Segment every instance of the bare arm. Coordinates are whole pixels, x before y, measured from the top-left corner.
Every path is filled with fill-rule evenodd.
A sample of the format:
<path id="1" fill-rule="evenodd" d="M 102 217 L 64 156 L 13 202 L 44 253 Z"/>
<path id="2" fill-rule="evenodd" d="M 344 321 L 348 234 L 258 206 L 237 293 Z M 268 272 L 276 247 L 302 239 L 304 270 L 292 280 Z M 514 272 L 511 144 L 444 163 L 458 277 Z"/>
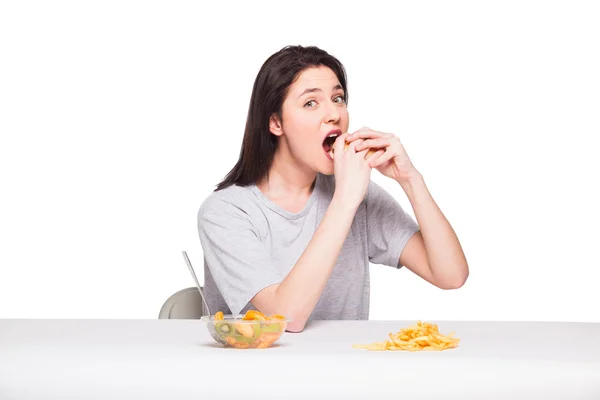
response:
<path id="1" fill-rule="evenodd" d="M 317 303 L 327 283 L 349 231 L 357 209 L 365 195 L 370 179 L 371 170 L 366 161 L 367 150 L 358 153 L 353 150 L 361 141 L 351 144 L 349 151 L 344 151 L 346 133 L 338 137 L 334 145 L 336 155 L 334 162 L 336 189 L 331 203 L 311 240 L 293 268 L 280 284 L 272 285 L 260 291 L 251 301 L 256 308 L 267 314 L 281 314 L 293 320 L 288 327 L 289 331 L 298 332 L 302 331 L 309 317 Z"/>
<path id="2" fill-rule="evenodd" d="M 352 143 L 362 140 L 365 141 L 355 149 L 360 150 L 371 148 L 385 148 L 384 153 L 369 164 L 384 175 L 397 181 L 405 191 L 415 213 L 416 218 L 421 230 L 409 240 L 402 253 L 398 262 L 436 286 L 447 289 L 462 287 L 468 276 L 469 271 L 466 259 L 458 239 L 453 229 L 433 199 L 421 175 L 415 168 L 399 138 L 394 134 L 375 131 L 365 127 L 347 139 Z"/>
<path id="3" fill-rule="evenodd" d="M 269 286 L 258 293 L 251 301 L 256 308 L 267 314 L 280 313 L 293 320 L 288 327 L 288 331 L 297 332 L 302 331 L 312 311 L 316 305 L 324 289 L 350 229 L 356 210 L 355 206 L 346 204 L 341 198 L 334 197 L 313 237 L 293 268 L 287 276 L 280 284 Z"/>
<path id="4" fill-rule="evenodd" d="M 399 182 L 405 191 L 414 211 L 421 230 L 410 239 L 402 253 L 399 262 L 417 275 L 438 287 L 445 289 L 455 289 L 461 287 L 467 279 L 469 270 L 465 255 L 457 237 L 452 227 L 439 208 L 429 192 L 421 175 L 416 172 L 411 178 Z"/>

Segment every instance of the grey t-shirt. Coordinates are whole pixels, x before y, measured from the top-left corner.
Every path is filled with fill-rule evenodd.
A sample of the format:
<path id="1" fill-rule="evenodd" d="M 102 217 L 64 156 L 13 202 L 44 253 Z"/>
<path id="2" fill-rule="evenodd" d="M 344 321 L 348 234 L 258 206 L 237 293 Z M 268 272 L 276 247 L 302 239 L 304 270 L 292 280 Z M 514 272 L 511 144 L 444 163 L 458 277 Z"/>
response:
<path id="1" fill-rule="evenodd" d="M 332 199 L 335 187 L 334 176 L 318 174 L 313 191 L 303 210 L 298 213 L 291 213 L 272 202 L 254 185 L 245 187 L 233 186 L 212 193 L 201 206 L 198 215 L 199 235 L 204 254 L 205 293 L 211 312 L 222 311 L 226 314 L 238 314 L 254 308 L 249 302 L 259 291 L 268 286 L 282 282 L 295 264 L 312 238 Z M 387 191 L 371 180 L 365 198 L 357 210 L 348 235 L 325 288 L 311 316 L 311 320 L 323 319 L 332 320 L 368 320 L 370 289 L 369 262 L 399 268 L 399 258 L 408 240 L 419 228 L 414 220 Z"/>

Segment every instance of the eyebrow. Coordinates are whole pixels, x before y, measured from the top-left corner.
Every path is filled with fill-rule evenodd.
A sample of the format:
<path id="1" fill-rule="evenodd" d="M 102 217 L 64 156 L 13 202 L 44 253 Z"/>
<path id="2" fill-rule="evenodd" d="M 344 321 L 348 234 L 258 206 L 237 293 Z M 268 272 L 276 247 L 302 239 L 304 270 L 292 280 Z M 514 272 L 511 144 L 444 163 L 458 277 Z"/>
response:
<path id="1" fill-rule="evenodd" d="M 298 98 L 299 98 L 308 93 L 321 92 L 322 92 L 322 89 L 318 88 L 309 88 L 305 90 L 302 93 Z M 343 89 L 341 85 L 339 84 L 335 86 L 334 85 L 333 91 L 337 90 L 341 90 Z"/>

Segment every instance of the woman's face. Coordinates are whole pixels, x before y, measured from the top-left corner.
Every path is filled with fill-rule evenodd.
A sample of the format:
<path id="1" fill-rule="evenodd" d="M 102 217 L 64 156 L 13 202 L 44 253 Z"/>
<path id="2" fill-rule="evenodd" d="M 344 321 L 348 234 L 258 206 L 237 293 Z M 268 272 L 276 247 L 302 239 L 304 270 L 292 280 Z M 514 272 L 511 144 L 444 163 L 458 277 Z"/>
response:
<path id="1" fill-rule="evenodd" d="M 286 153 L 303 168 L 329 175 L 333 173 L 333 160 L 328 153 L 329 147 L 328 142 L 332 139 L 324 140 L 336 130 L 338 135 L 347 132 L 349 124 L 349 116 L 344 99 L 344 92 L 335 73 L 328 67 L 321 66 L 309 68 L 300 73 L 297 79 L 291 86 L 282 107 L 282 125 L 271 121 L 271 133 L 280 136 L 279 147 L 278 151 Z"/>

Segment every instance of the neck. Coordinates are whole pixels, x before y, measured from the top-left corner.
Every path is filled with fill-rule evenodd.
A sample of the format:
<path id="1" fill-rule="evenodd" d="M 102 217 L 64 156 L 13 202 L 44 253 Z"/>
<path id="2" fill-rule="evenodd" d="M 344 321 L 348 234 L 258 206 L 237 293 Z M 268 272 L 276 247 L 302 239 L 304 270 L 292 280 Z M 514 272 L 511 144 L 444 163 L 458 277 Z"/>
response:
<path id="1" fill-rule="evenodd" d="M 306 196 L 310 195 L 316 178 L 317 173 L 309 169 L 300 167 L 296 161 L 291 155 L 287 147 L 280 145 L 274 156 L 273 163 L 270 169 L 268 178 L 263 184 L 259 185 L 259 189 L 269 197 Z"/>

